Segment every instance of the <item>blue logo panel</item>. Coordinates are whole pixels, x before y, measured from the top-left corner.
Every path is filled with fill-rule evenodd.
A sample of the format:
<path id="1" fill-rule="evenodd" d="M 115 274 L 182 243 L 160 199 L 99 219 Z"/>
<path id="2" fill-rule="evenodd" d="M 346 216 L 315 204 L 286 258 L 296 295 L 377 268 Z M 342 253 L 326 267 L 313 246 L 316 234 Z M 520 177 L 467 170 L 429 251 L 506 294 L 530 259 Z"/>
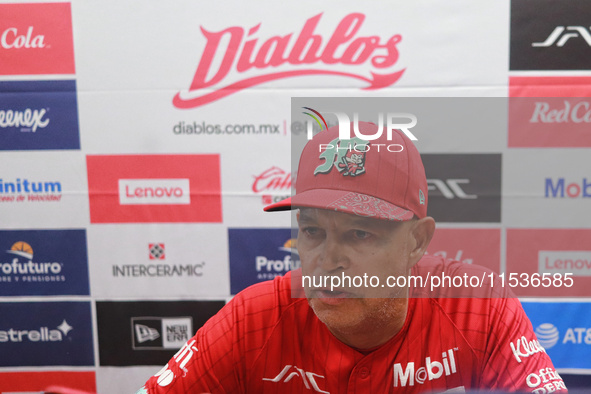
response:
<path id="1" fill-rule="evenodd" d="M 229 229 L 229 249 L 231 293 L 236 294 L 245 288 L 256 283 L 272 279 L 276 276 L 284 275 L 291 269 L 300 267 L 299 257 L 295 248 L 295 239 L 292 239 L 291 229 Z"/>
<path id="2" fill-rule="evenodd" d="M 89 295 L 89 281 L 86 234 L 84 230 L 15 230 L 11 231 L 0 231 L 0 296 L 51 295 Z"/>
<path id="3" fill-rule="evenodd" d="M 21 303 L 0 303 L 0 366 L 4 367 L 13 366 L 51 366 L 55 365 L 72 366 L 94 366 L 93 344 L 91 322 L 91 307 L 89 302 L 39 302 L 33 303 L 23 302 Z"/>
<path id="4" fill-rule="evenodd" d="M 551 303 L 525 302 L 521 303 L 532 323 L 534 330 L 539 341 L 553 361 L 554 366 L 558 369 L 591 369 L 591 303 L 563 302 Z"/>
<path id="5" fill-rule="evenodd" d="M 72 80 L 58 81 L 0 81 L 0 150 L 33 150 L 80 149 L 79 127 L 76 88 L 76 82 Z"/>

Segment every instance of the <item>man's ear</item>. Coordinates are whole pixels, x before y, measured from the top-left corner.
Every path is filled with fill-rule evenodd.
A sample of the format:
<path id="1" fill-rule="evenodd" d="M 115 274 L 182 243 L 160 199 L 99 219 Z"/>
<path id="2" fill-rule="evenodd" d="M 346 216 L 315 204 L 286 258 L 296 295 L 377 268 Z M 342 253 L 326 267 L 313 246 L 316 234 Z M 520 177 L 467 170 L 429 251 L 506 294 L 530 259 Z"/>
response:
<path id="1" fill-rule="evenodd" d="M 413 248 L 410 252 L 409 257 L 409 269 L 413 267 L 423 256 L 433 236 L 435 229 L 435 222 L 433 218 L 428 216 L 414 222 L 414 226 L 411 230 L 411 235 L 413 242 Z"/>

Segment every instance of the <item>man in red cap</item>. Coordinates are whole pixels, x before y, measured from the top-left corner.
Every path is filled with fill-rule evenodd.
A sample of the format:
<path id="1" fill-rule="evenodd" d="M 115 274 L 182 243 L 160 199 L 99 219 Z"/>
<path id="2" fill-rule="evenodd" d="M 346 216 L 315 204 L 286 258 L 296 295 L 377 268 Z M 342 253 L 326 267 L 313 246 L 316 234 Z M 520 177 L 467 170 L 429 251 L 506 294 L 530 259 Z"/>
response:
<path id="1" fill-rule="evenodd" d="M 342 138 L 338 126 L 319 133 L 305 147 L 300 158 L 295 196 L 267 207 L 267 211 L 297 209 L 299 231 L 297 246 L 302 269 L 250 287 L 237 295 L 192 338 L 138 393 L 309 393 L 460 392 L 483 389 L 541 393 L 566 392 L 566 387 L 539 343 L 519 302 L 505 291 L 483 283 L 491 274 L 479 268 L 433 256 L 423 256 L 434 232 L 436 222 L 427 215 L 427 183 L 420 155 L 412 143 L 403 133 L 396 130 L 376 138 L 378 125 L 360 122 L 351 125 L 351 138 Z M 483 277 L 480 286 L 433 286 L 432 277 L 450 278 Z"/>

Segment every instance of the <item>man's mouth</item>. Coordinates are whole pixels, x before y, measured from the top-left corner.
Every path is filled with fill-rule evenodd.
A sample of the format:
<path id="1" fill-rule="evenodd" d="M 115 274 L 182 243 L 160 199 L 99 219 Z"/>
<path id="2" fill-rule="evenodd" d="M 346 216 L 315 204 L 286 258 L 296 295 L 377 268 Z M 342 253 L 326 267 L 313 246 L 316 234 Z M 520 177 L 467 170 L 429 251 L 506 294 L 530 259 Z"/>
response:
<path id="1" fill-rule="evenodd" d="M 317 298 L 351 298 L 355 296 L 352 293 L 339 290 L 321 289 L 322 290 L 317 290 L 316 294 Z"/>

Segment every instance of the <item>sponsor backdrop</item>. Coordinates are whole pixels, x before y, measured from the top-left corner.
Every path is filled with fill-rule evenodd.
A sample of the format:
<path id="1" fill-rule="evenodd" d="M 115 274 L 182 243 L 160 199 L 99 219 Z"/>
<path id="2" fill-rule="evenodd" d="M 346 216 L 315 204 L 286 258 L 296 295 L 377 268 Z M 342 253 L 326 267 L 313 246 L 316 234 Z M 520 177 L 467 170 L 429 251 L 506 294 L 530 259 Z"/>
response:
<path id="1" fill-rule="evenodd" d="M 378 113 L 411 112 L 418 118 L 413 131 L 424 159 L 428 180 L 429 213 L 438 220 L 438 230 L 428 252 L 509 274 L 572 275 L 573 288 L 516 288 L 537 333 L 567 384 L 591 386 L 590 342 L 591 212 L 591 174 L 589 170 L 591 107 L 591 9 L 585 0 L 495 0 L 409 1 L 401 3 L 303 2 L 287 5 L 265 0 L 255 7 L 240 1 L 221 4 L 181 0 L 169 3 L 109 0 L 98 3 L 76 1 L 0 1 L 0 355 L 0 392 L 38 392 L 54 384 L 103 393 L 134 392 L 153 374 L 230 298 L 245 287 L 300 266 L 289 213 L 266 214 L 261 208 L 288 195 L 297 176 L 291 136 L 307 136 L 308 124 L 319 127 L 301 107 L 317 109 L 331 126 L 338 123 L 325 104 L 350 115 L 363 103 L 367 120 L 377 120 Z"/>

